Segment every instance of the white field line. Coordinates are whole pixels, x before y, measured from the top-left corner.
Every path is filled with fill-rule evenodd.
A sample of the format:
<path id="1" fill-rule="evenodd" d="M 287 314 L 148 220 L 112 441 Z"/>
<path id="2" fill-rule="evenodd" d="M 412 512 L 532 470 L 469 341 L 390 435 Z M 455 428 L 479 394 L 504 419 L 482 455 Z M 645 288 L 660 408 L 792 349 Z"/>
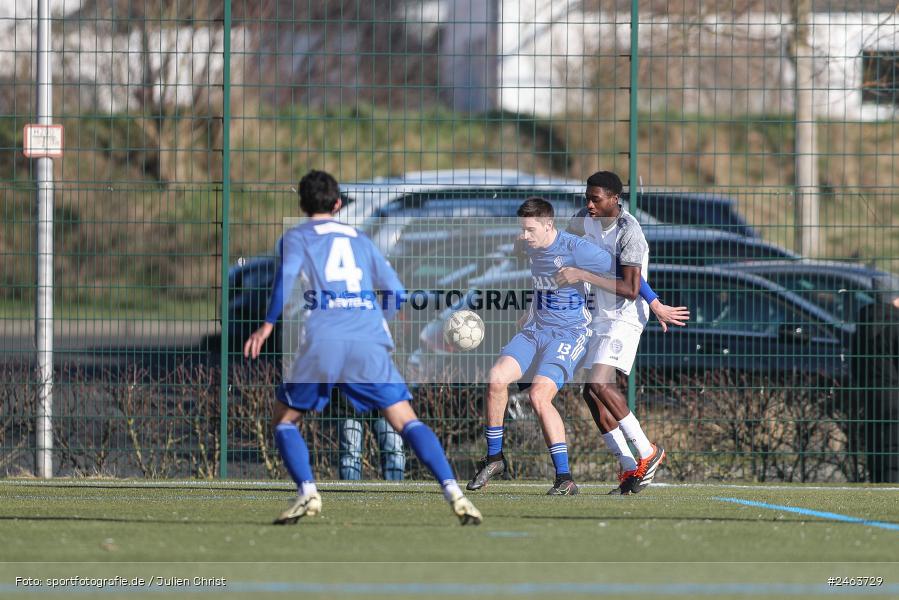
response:
<path id="1" fill-rule="evenodd" d="M 173 480 L 159 481 L 133 480 L 70 479 L 36 480 L 32 479 L 0 479 L 0 486 L 43 487 L 65 487 L 158 488 L 234 489 L 259 488 L 273 488 L 289 490 L 295 489 L 295 483 L 283 481 L 234 480 Z M 899 487 L 872 486 L 863 484 L 831 486 L 801 484 L 795 483 L 772 485 L 701 483 L 674 483 L 654 482 L 651 487 L 663 488 L 706 489 L 786 490 L 857 491 L 888 492 L 899 492 Z M 436 488 L 436 483 L 420 481 L 331 481 L 325 480 L 318 483 L 324 489 L 343 487 L 381 489 L 417 487 Z M 498 483 L 504 488 L 545 488 L 548 484 L 544 482 L 525 482 L 503 481 Z M 618 482 L 593 482 L 588 484 L 578 484 L 582 488 L 605 488 Z"/>

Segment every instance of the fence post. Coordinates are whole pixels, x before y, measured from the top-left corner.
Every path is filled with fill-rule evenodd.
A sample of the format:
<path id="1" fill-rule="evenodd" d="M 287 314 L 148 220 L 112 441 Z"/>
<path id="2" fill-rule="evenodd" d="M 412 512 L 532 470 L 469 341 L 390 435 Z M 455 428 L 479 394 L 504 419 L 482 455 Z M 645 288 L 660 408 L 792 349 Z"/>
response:
<path id="1" fill-rule="evenodd" d="M 223 41 L 223 108 L 222 125 L 223 129 L 222 166 L 222 218 L 221 287 L 220 310 L 221 321 L 220 374 L 220 454 L 219 477 L 223 479 L 227 478 L 228 452 L 228 408 L 229 386 L 229 342 L 228 304 L 229 288 L 228 275 L 230 260 L 229 256 L 230 204 L 230 169 L 231 81 L 231 0 L 225 0 L 224 10 Z"/>
<path id="2" fill-rule="evenodd" d="M 53 478 L 52 454 L 53 448 L 52 406 L 53 402 L 53 206 L 53 158 L 44 156 L 36 159 L 36 235 L 37 239 L 36 268 L 37 279 L 35 313 L 35 338 L 39 381 L 36 432 L 36 475 L 42 478 Z M 39 125 L 52 125 L 52 74 L 50 61 L 51 31 L 49 0 L 38 0 L 37 43 L 36 111 Z"/>
<path id="3" fill-rule="evenodd" d="M 639 191 L 637 170 L 638 148 L 638 84 L 639 62 L 638 39 L 638 25 L 639 13 L 638 0 L 631 0 L 630 41 L 630 77 L 629 136 L 628 209 L 632 214 L 637 206 L 636 196 Z M 628 406 L 631 412 L 635 412 L 636 394 L 636 365 L 628 374 L 627 391 Z"/>
<path id="4" fill-rule="evenodd" d="M 791 6 L 793 14 L 793 38 L 792 51 L 795 70 L 794 92 L 795 146 L 795 213 L 796 251 L 803 255 L 812 257 L 821 255 L 822 249 L 819 222 L 818 172 L 817 163 L 817 133 L 813 102 L 814 68 L 814 53 L 809 40 L 810 36 L 811 0 L 793 0 Z"/>

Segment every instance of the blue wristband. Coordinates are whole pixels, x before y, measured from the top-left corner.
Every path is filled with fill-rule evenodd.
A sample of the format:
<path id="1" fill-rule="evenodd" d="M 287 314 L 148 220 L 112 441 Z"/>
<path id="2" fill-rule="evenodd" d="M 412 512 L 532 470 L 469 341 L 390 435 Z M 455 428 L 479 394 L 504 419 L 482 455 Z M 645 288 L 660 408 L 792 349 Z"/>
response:
<path id="1" fill-rule="evenodd" d="M 646 302 L 651 304 L 654 300 L 658 299 L 658 295 L 655 293 L 646 280 L 641 277 L 641 283 L 639 292 L 640 296 L 646 300 Z"/>

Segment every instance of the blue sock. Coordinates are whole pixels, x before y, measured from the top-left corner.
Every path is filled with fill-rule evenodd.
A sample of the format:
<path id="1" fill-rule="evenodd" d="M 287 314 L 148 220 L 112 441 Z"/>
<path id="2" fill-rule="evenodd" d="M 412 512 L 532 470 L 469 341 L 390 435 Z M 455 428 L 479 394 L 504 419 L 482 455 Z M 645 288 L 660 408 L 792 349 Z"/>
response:
<path id="1" fill-rule="evenodd" d="M 291 477 L 300 488 L 304 482 L 313 482 L 314 478 L 310 464 L 308 448 L 295 424 L 281 423 L 276 426 L 275 433 L 275 440 L 280 454 Z"/>
<path id="2" fill-rule="evenodd" d="M 417 456 L 428 468 L 439 483 L 444 486 L 449 482 L 455 484 L 455 476 L 442 447 L 437 437 L 429 427 L 420 421 L 415 420 L 407 423 L 402 430 L 402 436 L 413 450 Z"/>
<path id="3" fill-rule="evenodd" d="M 487 452 L 488 456 L 493 456 L 502 453 L 504 430 L 503 426 L 494 427 L 488 426 L 485 429 L 485 433 L 487 444 Z"/>
<path id="4" fill-rule="evenodd" d="M 549 449 L 556 473 L 557 476 L 570 473 L 568 462 L 567 444 L 564 442 L 552 444 Z"/>

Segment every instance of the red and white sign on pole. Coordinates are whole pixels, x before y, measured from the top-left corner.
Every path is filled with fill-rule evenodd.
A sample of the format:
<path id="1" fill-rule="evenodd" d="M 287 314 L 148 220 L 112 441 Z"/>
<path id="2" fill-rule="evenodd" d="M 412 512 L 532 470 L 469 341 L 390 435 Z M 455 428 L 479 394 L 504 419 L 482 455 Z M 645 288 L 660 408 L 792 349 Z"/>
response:
<path id="1" fill-rule="evenodd" d="M 28 124 L 24 128 L 24 148 L 23 152 L 26 157 L 33 158 L 49 157 L 53 158 L 62 156 L 63 143 L 63 125 L 50 125 Z"/>

